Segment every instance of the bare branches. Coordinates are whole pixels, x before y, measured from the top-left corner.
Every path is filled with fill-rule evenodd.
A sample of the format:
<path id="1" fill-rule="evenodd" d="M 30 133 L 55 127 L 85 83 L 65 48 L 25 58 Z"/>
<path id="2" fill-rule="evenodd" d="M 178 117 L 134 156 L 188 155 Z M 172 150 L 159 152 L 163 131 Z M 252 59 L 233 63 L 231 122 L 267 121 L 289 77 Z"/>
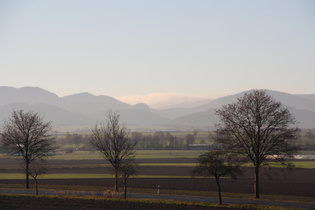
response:
<path id="1" fill-rule="evenodd" d="M 121 175 L 123 180 L 124 188 L 124 197 L 126 200 L 127 188 L 127 180 L 129 177 L 137 174 L 137 168 L 136 170 L 137 164 L 134 159 L 124 159 L 120 167 L 119 172 Z"/>
<path id="2" fill-rule="evenodd" d="M 131 142 L 128 138 L 128 132 L 125 126 L 120 126 L 119 121 L 120 115 L 115 112 L 109 111 L 107 115 L 107 124 L 101 124 L 100 126 L 96 125 L 94 129 L 92 130 L 92 134 L 90 138 L 90 143 L 101 153 L 104 158 L 110 162 L 113 167 L 115 171 L 115 190 L 118 191 L 117 180 L 119 171 L 121 167 L 125 160 L 134 158 L 135 151 L 134 148 L 137 142 Z"/>
<path id="3" fill-rule="evenodd" d="M 42 159 L 49 156 L 53 155 L 55 150 L 58 148 L 55 145 L 55 138 L 49 134 L 52 128 L 50 122 L 44 123 L 43 118 L 39 116 L 39 114 L 31 112 L 25 112 L 22 110 L 17 111 L 13 111 L 11 118 L 4 122 L 3 131 L 1 134 L 1 139 L 3 144 L 7 149 L 8 154 L 13 156 L 22 157 L 25 164 L 26 176 L 26 188 L 29 188 L 29 183 L 28 179 L 29 173 L 29 165 L 34 161 L 38 159 Z"/>
<path id="4" fill-rule="evenodd" d="M 29 167 L 29 175 L 34 179 L 36 187 L 36 195 L 38 195 L 38 182 L 37 178 L 42 175 L 46 173 L 47 168 L 47 164 L 45 160 L 43 159 L 37 159 L 31 163 Z"/>
<path id="5" fill-rule="evenodd" d="M 212 176 L 216 177 L 227 176 L 231 176 L 232 178 L 236 178 L 238 174 L 241 174 L 241 171 L 239 169 L 239 165 L 236 161 L 232 161 L 230 156 L 227 155 L 225 151 L 219 150 L 215 150 L 213 151 L 209 151 L 204 153 L 200 155 L 197 161 L 198 165 L 194 168 L 193 173 L 195 175 L 202 175 L 206 177 L 210 177 Z"/>
<path id="6" fill-rule="evenodd" d="M 239 167 L 240 162 L 239 162 L 235 159 L 235 156 L 229 156 L 225 151 L 221 150 L 212 150 L 214 151 L 209 151 L 204 153 L 200 155 L 197 161 L 198 165 L 196 166 L 192 172 L 193 175 L 202 175 L 205 177 L 214 177 L 217 185 L 219 198 L 219 203 L 222 204 L 221 189 L 220 181 L 220 177 L 226 176 L 230 176 L 232 178 L 236 179 L 238 175 L 239 175 L 243 174 Z"/>
<path id="7" fill-rule="evenodd" d="M 281 103 L 276 101 L 264 91 L 258 90 L 254 90 L 247 93 L 235 103 L 224 106 L 216 112 L 220 119 L 220 123 L 216 125 L 216 132 L 219 137 L 217 141 L 230 151 L 238 154 L 243 152 L 256 168 L 256 171 L 259 172 L 259 167 L 263 164 L 267 164 L 267 158 L 271 156 L 275 157 L 274 160 L 278 161 L 281 165 L 285 165 L 285 157 L 290 157 L 294 154 L 299 151 L 299 147 L 291 143 L 296 139 L 299 129 L 295 127 L 296 121 L 287 108 L 282 107 Z M 257 192 L 255 197 L 259 197 L 259 192 Z"/>

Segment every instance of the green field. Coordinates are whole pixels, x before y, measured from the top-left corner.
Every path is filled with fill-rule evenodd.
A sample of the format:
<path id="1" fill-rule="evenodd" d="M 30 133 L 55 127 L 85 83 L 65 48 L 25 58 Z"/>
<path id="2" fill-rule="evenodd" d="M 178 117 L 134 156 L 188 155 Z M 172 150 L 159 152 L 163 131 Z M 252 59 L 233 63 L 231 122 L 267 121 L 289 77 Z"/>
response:
<path id="1" fill-rule="evenodd" d="M 305 151 L 300 151 L 300 154 L 303 155 L 315 155 L 315 151 L 309 151 L 303 150 Z"/>
<path id="2" fill-rule="evenodd" d="M 187 158 L 196 158 L 204 151 L 194 150 L 136 150 L 136 159 L 166 159 Z M 80 151 L 76 151 L 75 153 L 69 154 L 62 153 L 51 158 L 53 159 L 66 160 L 83 160 L 104 159 L 98 152 Z M 151 163 L 149 164 L 141 164 L 139 165 L 148 166 L 196 166 L 192 163 Z M 297 168 L 302 168 L 315 169 L 315 161 L 293 161 Z M 109 164 L 99 164 L 98 167 L 109 167 Z"/>
<path id="3" fill-rule="evenodd" d="M 202 152 L 203 151 L 193 150 L 137 150 L 136 153 L 136 159 L 147 159 L 154 158 L 152 159 L 169 158 L 197 158 Z M 99 159 L 103 159 L 100 154 L 100 153 L 96 152 L 84 151 L 75 151 L 74 153 L 70 154 L 65 154 L 64 152 L 60 153 L 59 154 L 52 157 L 52 159 L 69 160 L 86 160 Z"/>
<path id="4" fill-rule="evenodd" d="M 203 151 L 197 150 L 136 150 L 136 159 L 165 159 L 188 158 L 193 158 L 197 159 L 198 157 Z M 98 152 L 84 151 L 76 151 L 71 154 L 65 154 L 65 152 L 61 152 L 54 156 L 49 159 L 56 160 L 103 160 L 104 158 Z M 306 161 L 303 160 L 299 161 L 293 161 L 297 168 L 302 168 L 315 169 L 315 160 L 308 160 Z M 140 164 L 140 166 L 195 166 L 195 163 L 165 163 L 161 162 L 161 163 Z M 110 164 L 106 164 L 104 159 L 104 164 L 91 164 L 87 165 L 81 164 L 74 166 L 76 167 L 83 167 L 87 168 L 98 167 L 111 167 Z M 61 168 L 59 167 L 68 168 L 73 167 L 70 165 L 56 166 L 52 165 L 49 167 Z M 7 165 L 4 169 L 15 169 L 17 166 L 12 166 Z M 6 158 L 6 155 L 1 155 L 0 158 Z"/>
<path id="5" fill-rule="evenodd" d="M 293 161 L 294 165 L 295 163 L 296 168 L 302 168 L 311 169 L 315 169 L 315 161 Z"/>
<path id="6" fill-rule="evenodd" d="M 199 158 L 197 157 L 205 151 L 202 150 L 137 150 L 136 153 L 136 159 L 163 159 L 182 158 Z M 70 154 L 65 154 L 65 152 L 58 152 L 58 155 L 56 155 L 52 157 L 53 159 L 68 160 L 86 160 L 99 159 L 103 159 L 100 154 L 99 152 L 95 151 L 75 151 L 74 153 Z M 314 154 L 315 151 L 304 151 L 300 153 L 303 154 Z M 0 158 L 3 157 L 5 156 L 0 156 Z"/>
<path id="7" fill-rule="evenodd" d="M 89 179 L 110 178 L 114 178 L 114 174 L 99 174 L 71 173 L 67 174 L 67 173 L 54 173 L 50 174 L 45 174 L 39 177 L 39 179 Z M 4 180 L 17 179 L 25 179 L 25 174 L 21 173 L 1 173 L 0 175 L 0 179 Z M 172 176 L 152 175 L 137 175 L 133 177 L 136 178 L 192 178 L 189 176 Z"/>
<path id="8" fill-rule="evenodd" d="M 112 167 L 111 164 L 76 164 L 75 166 L 71 165 L 65 165 L 50 165 L 47 167 L 52 168 L 56 168 L 54 169 L 61 168 L 99 168 Z M 138 166 L 142 166 L 151 167 L 149 166 L 155 167 L 159 166 L 166 167 L 193 167 L 197 165 L 197 163 L 139 163 Z M 291 162 L 295 164 L 296 168 L 315 169 L 315 161 L 294 161 L 296 162 Z M 20 167 L 16 165 L 6 165 L 1 167 L 3 168 L 1 169 L 20 169 Z"/>
<path id="9" fill-rule="evenodd" d="M 102 178 L 112 179 L 114 178 L 109 169 L 107 169 L 113 167 L 96 152 L 82 151 L 76 151 L 71 154 L 66 154 L 63 152 L 51 158 L 51 159 L 59 161 L 52 161 L 47 167 L 54 169 L 69 169 L 71 170 L 57 170 L 49 172 L 38 177 L 41 189 L 42 187 L 42 183 L 53 181 L 56 183 L 65 182 L 72 182 L 78 180 L 76 183 L 84 182 L 83 179 L 88 179 L 95 180 L 96 184 L 95 188 L 99 187 L 98 184 Z M 197 158 L 202 151 L 192 150 L 145 150 L 140 150 L 136 152 L 136 159 L 139 159 L 139 167 L 146 167 L 147 171 L 151 169 L 158 173 L 143 173 L 130 178 L 133 182 L 140 183 L 142 178 L 148 179 L 153 182 L 158 178 L 158 182 L 166 182 L 165 186 L 174 182 L 173 180 L 179 180 L 183 178 L 183 182 L 189 182 L 190 178 L 189 174 L 178 174 L 168 173 L 171 175 L 160 173 L 160 170 L 167 171 L 171 169 L 178 170 L 189 170 L 197 164 L 192 162 L 191 159 Z M 20 183 L 25 179 L 25 175 L 22 170 L 18 171 L 13 171 L 6 173 L 0 173 L 0 180 L 4 180 L 1 187 L 7 187 L 6 183 L 15 183 L 14 179 L 19 181 L 15 182 Z M 315 169 L 315 161 L 310 161 L 298 160 L 293 162 L 298 168 Z M 19 163 L 12 165 L 12 159 L 9 165 L 5 160 L 5 155 L 0 160 L 1 165 L 0 169 L 10 169 L 21 169 Z M 283 185 L 286 186 L 289 182 L 291 186 L 296 183 L 297 178 L 294 178 Z M 64 185 L 64 189 L 71 189 L 72 186 Z M 85 169 L 87 170 L 74 170 L 76 173 L 72 173 L 71 169 Z M 102 168 L 106 168 L 107 166 L 106 172 L 102 175 Z M 183 159 L 176 161 L 177 158 L 189 158 L 187 161 Z M 312 170 L 307 170 L 309 175 L 312 177 Z M 92 171 L 91 168 L 100 168 L 99 172 L 96 170 Z M 150 190 L 155 192 L 153 188 L 143 189 L 146 190 Z M 86 189 L 86 186 L 83 185 L 78 187 Z M 172 159 L 175 161 L 166 161 L 166 159 Z M 21 184 L 17 184 L 18 188 L 22 186 Z M 73 165 L 71 160 L 76 160 Z M 183 193 L 177 190 L 175 193 Z M 192 181 L 194 187 L 196 182 Z M 81 161 L 79 160 L 91 160 L 89 161 Z M 180 182 L 178 186 L 183 186 Z M 275 186 L 271 183 L 272 188 Z M 137 188 L 142 188 L 140 187 L 137 184 Z M 93 161 L 95 160 L 103 160 L 101 161 Z M 154 175 L 156 174 L 164 174 L 162 175 Z M 284 193 L 286 196 L 286 192 L 284 189 Z M 229 181 L 229 179 L 224 179 L 224 180 Z M 31 177 L 31 184 L 33 181 Z M 278 189 L 282 189 L 280 186 Z M 169 180 L 168 182 L 164 180 Z"/>
<path id="10" fill-rule="evenodd" d="M 198 158 L 198 156 L 204 151 L 194 150 L 139 150 L 137 151 L 136 152 L 136 158 L 142 159 L 157 158 L 155 159 L 164 158 Z"/>

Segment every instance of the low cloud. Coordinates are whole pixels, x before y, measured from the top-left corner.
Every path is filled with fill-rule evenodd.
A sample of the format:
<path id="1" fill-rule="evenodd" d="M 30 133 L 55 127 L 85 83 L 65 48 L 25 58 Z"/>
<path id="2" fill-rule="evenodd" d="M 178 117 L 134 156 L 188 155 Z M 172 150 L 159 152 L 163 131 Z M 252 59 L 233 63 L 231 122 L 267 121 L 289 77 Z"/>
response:
<path id="1" fill-rule="evenodd" d="M 155 108 L 161 109 L 162 108 L 167 108 L 181 104 L 186 103 L 194 102 L 198 101 L 209 100 L 213 98 L 209 95 L 191 95 L 187 94 L 167 93 L 151 93 L 149 94 L 143 95 L 139 95 L 127 96 L 117 97 L 117 99 L 126 103 L 131 104 L 144 103 L 149 105 L 150 107 Z"/>

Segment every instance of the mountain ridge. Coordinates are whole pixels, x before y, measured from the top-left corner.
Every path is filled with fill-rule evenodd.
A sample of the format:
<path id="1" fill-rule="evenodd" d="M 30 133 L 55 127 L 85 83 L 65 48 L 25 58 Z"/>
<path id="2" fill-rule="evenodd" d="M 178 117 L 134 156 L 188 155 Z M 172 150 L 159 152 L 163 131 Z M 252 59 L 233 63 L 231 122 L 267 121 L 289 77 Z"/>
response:
<path id="1" fill-rule="evenodd" d="M 161 125 L 170 127 L 177 129 L 188 128 L 211 129 L 218 120 L 218 118 L 215 114 L 215 110 L 227 104 L 236 102 L 237 98 L 243 95 L 246 91 L 212 100 L 207 103 L 203 102 L 201 105 L 194 107 L 184 107 L 178 108 L 174 107 L 169 109 L 159 110 L 150 108 L 147 104 L 139 103 L 135 105 L 131 105 L 120 101 L 112 97 L 102 95 L 96 96 L 90 93 L 86 92 L 60 97 L 53 93 L 38 87 L 30 87 L 16 88 L 4 86 L 0 86 L 0 124 L 11 115 L 12 110 L 17 109 L 21 109 L 32 110 L 44 116 L 45 120 L 52 121 L 54 125 L 92 125 L 105 119 L 107 109 L 117 110 L 121 117 L 122 122 L 129 125 L 137 125 L 141 126 L 146 125 Z M 315 128 L 315 94 L 292 94 L 271 90 L 264 90 L 277 101 L 279 101 L 290 110 L 300 123 L 301 127 Z"/>

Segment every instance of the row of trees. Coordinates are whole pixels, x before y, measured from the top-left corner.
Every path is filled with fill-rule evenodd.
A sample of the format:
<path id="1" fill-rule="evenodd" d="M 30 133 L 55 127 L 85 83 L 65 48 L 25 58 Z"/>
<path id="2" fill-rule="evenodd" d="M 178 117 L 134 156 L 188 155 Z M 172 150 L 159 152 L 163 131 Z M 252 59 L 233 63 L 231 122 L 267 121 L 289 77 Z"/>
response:
<path id="1" fill-rule="evenodd" d="M 209 131 L 208 136 L 202 139 L 201 140 L 197 138 L 195 133 L 188 133 L 184 135 L 179 135 L 168 132 L 157 131 L 153 133 L 131 132 L 127 137 L 132 141 L 138 141 L 135 149 L 140 150 L 181 150 L 192 149 L 191 144 L 200 144 L 209 145 L 214 142 L 214 133 Z M 57 136 L 56 142 L 60 149 L 64 148 L 69 153 L 76 151 L 76 150 L 87 151 L 96 150 L 90 143 L 90 134 L 75 134 L 67 133 L 61 136 Z M 309 129 L 302 129 L 300 133 L 297 137 L 297 142 L 302 146 L 304 150 L 315 150 L 315 130 Z M 208 148 L 205 145 L 202 149 Z"/>
<path id="2" fill-rule="evenodd" d="M 42 117 L 40 117 L 38 113 L 19 111 L 13 110 L 11 118 L 4 122 L 1 134 L 1 143 L 6 148 L 6 152 L 12 156 L 22 158 L 23 163 L 23 167 L 25 170 L 25 186 L 27 190 L 29 187 L 29 177 L 31 176 L 36 181 L 36 192 L 38 195 L 37 177 L 45 172 L 46 168 L 46 158 L 53 156 L 58 148 L 56 145 L 56 137 L 50 134 L 52 129 L 51 122 L 44 122 Z M 136 174 L 136 164 L 134 156 L 135 151 L 136 141 L 131 142 L 128 138 L 128 132 L 125 126 L 121 126 L 119 123 L 119 113 L 109 111 L 108 114 L 108 120 L 106 124 L 96 125 L 89 137 L 90 144 L 97 150 L 99 151 L 104 158 L 110 162 L 114 169 L 115 173 L 115 190 L 118 191 L 118 175 L 122 176 L 125 188 L 125 198 L 126 196 L 126 192 L 127 178 L 132 175 Z M 84 140 L 79 135 L 74 135 L 72 139 L 76 139 Z"/>
<path id="3" fill-rule="evenodd" d="M 196 141 L 196 133 L 192 134 L 188 133 L 182 137 L 178 137 L 173 135 L 169 132 L 155 131 L 157 132 L 151 133 L 131 132 L 127 137 L 132 141 L 137 141 L 137 145 L 136 145 L 135 149 L 144 150 L 176 150 L 189 149 L 191 144 L 194 144 Z M 76 149 L 83 150 L 90 150 L 95 149 L 91 147 L 90 140 L 90 135 L 74 134 L 67 133 L 64 137 L 59 137 L 57 140 L 58 145 L 65 147 L 72 145 L 76 147 Z M 199 142 L 203 144 L 210 143 L 210 134 L 207 140 L 203 139 Z"/>
<path id="4" fill-rule="evenodd" d="M 276 101 L 264 91 L 258 90 L 254 90 L 247 93 L 242 97 L 238 98 L 237 102 L 224 106 L 216 111 L 221 121 L 216 125 L 215 140 L 218 147 L 216 151 L 210 151 L 201 155 L 198 160 L 198 165 L 193 172 L 196 174 L 202 174 L 206 176 L 214 176 L 218 187 L 219 197 L 221 191 L 219 178 L 224 175 L 230 175 L 234 177 L 242 172 L 239 164 L 251 162 L 255 169 L 254 182 L 255 197 L 259 199 L 259 171 L 262 166 L 267 166 L 271 163 L 268 158 L 272 157 L 273 164 L 280 164 L 281 166 L 292 167 L 292 164 L 286 162 L 287 158 L 292 156 L 297 153 L 301 148 L 295 143 L 300 130 L 295 126 L 297 122 L 288 110 L 281 105 L 281 103 Z M 11 118 L 5 122 L 1 135 L 1 140 L 10 155 L 22 157 L 25 164 L 26 184 L 26 188 L 29 188 L 28 178 L 30 174 L 30 165 L 51 155 L 56 151 L 55 140 L 52 136 L 47 134 L 51 131 L 51 123 L 44 123 L 38 114 L 30 112 L 26 113 L 22 111 L 14 111 Z M 140 137 L 135 134 L 129 138 L 127 129 L 119 123 L 119 114 L 115 112 L 109 111 L 107 117 L 107 123 L 96 125 L 90 137 L 90 142 L 113 167 L 115 172 L 115 190 L 118 190 L 117 182 L 119 174 L 123 176 L 125 185 L 129 176 L 136 173 L 135 168 L 136 164 L 134 156 L 137 141 Z M 173 136 L 168 133 L 162 138 L 168 139 L 170 147 L 175 144 L 176 140 Z M 157 137 L 162 133 L 157 133 Z"/>

